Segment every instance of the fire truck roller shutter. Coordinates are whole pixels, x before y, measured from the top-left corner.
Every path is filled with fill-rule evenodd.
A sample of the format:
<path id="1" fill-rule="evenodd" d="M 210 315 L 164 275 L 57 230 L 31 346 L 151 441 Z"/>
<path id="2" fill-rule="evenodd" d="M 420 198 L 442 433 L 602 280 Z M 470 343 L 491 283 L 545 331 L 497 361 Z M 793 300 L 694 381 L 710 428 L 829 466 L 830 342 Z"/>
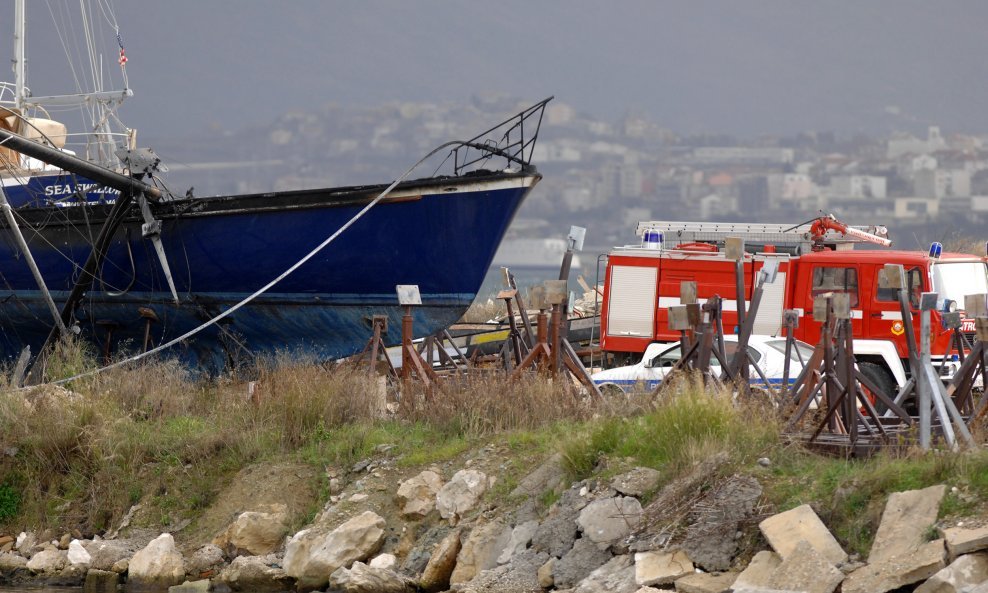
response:
<path id="1" fill-rule="evenodd" d="M 611 271 L 611 285 L 608 293 L 610 299 L 607 318 L 607 334 L 613 336 L 635 336 L 653 338 L 654 332 L 658 267 L 620 266 L 615 265 Z"/>
<path id="2" fill-rule="evenodd" d="M 778 336 L 781 330 L 782 322 L 782 314 L 785 307 L 787 283 L 787 273 L 782 271 L 784 265 L 790 258 L 786 255 L 771 256 L 771 259 L 779 262 L 779 270 L 773 283 L 764 285 L 762 299 L 754 323 L 753 330 L 754 334 Z M 770 257 L 756 256 L 756 260 L 766 261 Z"/>

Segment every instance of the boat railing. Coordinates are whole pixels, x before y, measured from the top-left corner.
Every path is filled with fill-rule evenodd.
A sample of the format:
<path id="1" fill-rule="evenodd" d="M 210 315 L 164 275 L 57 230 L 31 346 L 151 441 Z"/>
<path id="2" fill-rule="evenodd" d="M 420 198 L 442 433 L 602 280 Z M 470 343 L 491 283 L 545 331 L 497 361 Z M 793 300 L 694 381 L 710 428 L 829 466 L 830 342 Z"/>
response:
<path id="1" fill-rule="evenodd" d="M 547 103 L 555 97 L 550 96 L 474 137 L 462 143 L 452 150 L 455 174 L 460 175 L 472 167 L 478 167 L 498 158 L 506 160 L 505 167 L 509 168 L 518 164 L 523 171 L 530 168 L 533 153 Z"/>
<path id="2" fill-rule="evenodd" d="M 0 106 L 10 105 L 13 106 L 16 96 L 16 84 L 4 81 L 0 81 Z"/>

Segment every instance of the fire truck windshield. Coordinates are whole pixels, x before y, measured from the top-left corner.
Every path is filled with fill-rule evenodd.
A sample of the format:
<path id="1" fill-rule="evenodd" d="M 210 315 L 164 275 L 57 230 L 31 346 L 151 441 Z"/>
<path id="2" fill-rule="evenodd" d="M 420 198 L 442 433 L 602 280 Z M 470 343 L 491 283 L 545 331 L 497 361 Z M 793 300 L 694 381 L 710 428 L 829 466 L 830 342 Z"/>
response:
<path id="1" fill-rule="evenodd" d="M 934 264 L 932 271 L 933 290 L 938 293 L 940 299 L 949 299 L 954 300 L 959 308 L 964 308 L 964 295 L 988 293 L 988 270 L 983 262 L 946 262 Z"/>

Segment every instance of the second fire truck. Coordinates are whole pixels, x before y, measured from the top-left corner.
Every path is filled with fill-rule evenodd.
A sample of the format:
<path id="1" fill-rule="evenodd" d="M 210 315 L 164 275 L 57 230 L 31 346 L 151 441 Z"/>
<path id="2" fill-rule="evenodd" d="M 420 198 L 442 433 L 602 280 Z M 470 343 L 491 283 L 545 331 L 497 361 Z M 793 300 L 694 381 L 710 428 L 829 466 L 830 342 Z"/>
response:
<path id="1" fill-rule="evenodd" d="M 728 237 L 742 238 L 745 245 L 743 289 L 745 300 L 751 300 L 758 271 L 770 259 L 779 263 L 775 283 L 766 284 L 754 324 L 754 334 L 783 335 L 783 310 L 792 309 L 801 317 L 793 337 L 814 345 L 820 338 L 820 324 L 812 321 L 813 298 L 829 291 L 849 294 L 856 353 L 860 368 L 888 390 L 904 383 L 909 364 L 905 331 L 919 331 L 919 297 L 924 292 L 937 292 L 940 312 L 964 306 L 966 295 L 988 293 L 988 258 L 955 253 L 904 251 L 884 248 L 853 249 L 859 243 L 891 246 L 882 227 L 850 227 L 827 215 L 816 220 L 799 225 L 692 222 L 639 222 L 637 230 L 641 243 L 612 250 L 607 259 L 601 315 L 601 348 L 621 364 L 638 359 L 651 342 L 677 342 L 680 333 L 668 328 L 668 307 L 680 304 L 681 282 L 696 281 L 699 302 L 718 294 L 723 300 L 724 331 L 732 334 L 737 324 L 736 260 L 728 259 L 722 249 Z M 884 264 L 901 264 L 905 271 L 915 328 L 904 327 L 896 290 L 883 288 Z M 932 347 L 935 362 L 944 362 L 945 374 L 952 374 L 950 331 L 942 328 L 940 313 L 934 311 Z M 964 317 L 962 331 L 973 341 L 974 321 Z"/>

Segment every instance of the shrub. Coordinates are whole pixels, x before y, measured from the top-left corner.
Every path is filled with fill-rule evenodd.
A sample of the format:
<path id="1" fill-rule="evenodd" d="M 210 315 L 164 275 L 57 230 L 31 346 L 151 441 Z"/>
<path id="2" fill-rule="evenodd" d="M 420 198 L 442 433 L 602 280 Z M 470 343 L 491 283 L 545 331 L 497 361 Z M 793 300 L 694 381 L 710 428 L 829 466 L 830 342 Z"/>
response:
<path id="1" fill-rule="evenodd" d="M 0 523 L 9 520 L 18 515 L 20 508 L 21 499 L 18 491 L 12 486 L 8 484 L 0 485 Z"/>

